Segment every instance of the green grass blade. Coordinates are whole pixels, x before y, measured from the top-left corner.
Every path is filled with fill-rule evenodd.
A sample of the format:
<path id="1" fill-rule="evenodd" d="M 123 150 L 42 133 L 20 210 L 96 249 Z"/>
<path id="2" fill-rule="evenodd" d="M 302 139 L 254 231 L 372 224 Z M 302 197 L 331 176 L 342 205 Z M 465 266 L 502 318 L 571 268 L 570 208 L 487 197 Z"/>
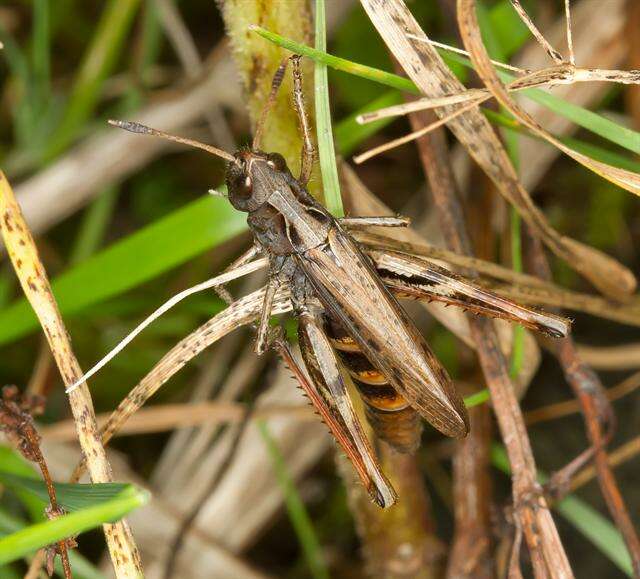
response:
<path id="1" fill-rule="evenodd" d="M 464 397 L 463 400 L 464 403 L 467 408 L 471 408 L 479 405 L 489 401 L 490 399 L 490 394 L 487 389 L 483 389 L 471 395 Z"/>
<path id="2" fill-rule="evenodd" d="M 564 100 L 552 94 L 539 89 L 529 89 L 523 92 L 523 95 L 537 103 L 542 105 L 559 115 L 564 117 L 581 127 L 586 129 L 636 154 L 640 154 L 640 133 L 634 130 L 621 125 L 599 114 Z"/>
<path id="3" fill-rule="evenodd" d="M 553 136 L 571 148 L 592 158 L 633 172 L 640 172 L 640 162 L 636 161 L 617 152 L 606 149 L 596 144 L 590 143 L 573 137 Z M 493 123 L 514 132 L 534 138 L 542 141 L 542 138 L 532 134 L 512 117 L 504 115 L 489 109 L 482 109 L 482 111 L 489 120 Z"/>
<path id="4" fill-rule="evenodd" d="M 312 523 L 293 481 L 289 474 L 283 457 L 275 441 L 269 432 L 266 422 L 260 419 L 257 424 L 270 456 L 275 474 L 284 497 L 288 514 L 302 548 L 305 557 L 311 573 L 314 579 L 329 579 L 329 574 L 323 558 L 319 541 L 315 533 Z"/>
<path id="5" fill-rule="evenodd" d="M 68 511 L 72 512 L 111 500 L 126 489 L 128 485 L 121 483 L 82 484 L 60 483 L 54 483 L 57 501 Z M 49 504 L 49 498 L 46 486 L 43 480 L 37 479 L 30 476 L 22 476 L 0 469 L 0 480 L 5 486 L 14 490 L 26 491 L 38 498 L 45 504 Z"/>
<path id="6" fill-rule="evenodd" d="M 74 243 L 69 262 L 75 265 L 87 259 L 96 252 L 102 242 L 117 202 L 118 194 L 118 187 L 111 186 L 97 196 L 92 202 L 86 210 Z"/>
<path id="7" fill-rule="evenodd" d="M 28 462 L 12 448 L 6 446 L 0 445 L 0 463 L 4 472 L 24 478 L 28 477 L 38 481 L 42 479 L 34 469 L 34 465 Z M 31 493 L 21 488 L 17 487 L 13 490 L 33 520 L 39 520 L 44 518 L 44 514 L 43 510 L 45 503 Z"/>
<path id="8" fill-rule="evenodd" d="M 226 199 L 207 196 L 193 202 L 126 238 L 59 276 L 51 284 L 62 313 L 66 316 L 75 314 L 92 305 L 120 294 L 176 266 L 225 241 L 246 229 L 246 216 L 233 209 Z M 9 342 L 25 335 L 38 327 L 37 320 L 26 300 L 22 299 L 0 312 L 0 345 Z"/>
<path id="9" fill-rule="evenodd" d="M 38 104 L 45 104 L 50 95 L 50 4 L 50 0 L 35 0 L 34 5 L 33 48 L 33 54 L 32 59 L 33 65 L 34 87 Z"/>
<path id="10" fill-rule="evenodd" d="M 92 114 L 99 100 L 103 83 L 114 68 L 118 58 L 121 54 L 124 46 L 124 41 L 141 0 L 109 0 L 103 11 L 91 44 L 87 50 L 75 80 L 68 103 L 60 124 L 45 150 L 45 159 L 50 160 L 62 152 L 73 140 L 81 128 Z"/>
<path id="11" fill-rule="evenodd" d="M 573 495 L 570 495 L 552 507 L 577 529 L 612 562 L 622 571 L 630 577 L 633 575 L 631 560 L 621 535 L 615 526 L 607 519 L 585 502 Z M 506 474 L 510 474 L 510 466 L 504 447 L 500 445 L 494 445 L 492 449 L 492 461 L 494 466 Z M 539 482 L 544 483 L 548 477 L 542 473 L 538 473 Z"/>
<path id="12" fill-rule="evenodd" d="M 102 573 L 82 555 L 76 550 L 70 550 L 69 556 L 74 579 L 106 579 L 106 576 Z M 25 522 L 0 508 L 0 537 L 19 531 L 27 527 Z M 55 571 L 61 577 L 65 576 L 59 558 L 56 558 L 55 565 Z M 5 579 L 5 575 L 7 567 L 3 565 L 0 569 L 0 578 Z M 11 575 L 6 575 L 6 579 L 10 579 Z"/>
<path id="13" fill-rule="evenodd" d="M 344 72 L 413 94 L 420 94 L 414 83 L 406 78 L 371 67 L 363 65 L 335 56 L 323 51 L 296 42 L 258 26 L 251 26 L 252 30 L 269 41 L 290 51 L 310 58 L 316 62 Z"/>
<path id="14" fill-rule="evenodd" d="M 73 536 L 106 523 L 117 521 L 131 511 L 145 504 L 149 499 L 149 493 L 132 485 L 127 485 L 127 487 L 108 501 L 62 516 L 56 519 L 34 524 L 15 532 L 0 539 L 0 565 L 19 559 L 40 548 L 57 542 L 69 536 Z"/>
<path id="15" fill-rule="evenodd" d="M 331 120 L 331 113 L 329 100 L 327 66 L 316 61 L 314 73 L 315 88 L 314 86 L 315 100 L 316 124 L 319 158 L 325 204 L 330 213 L 337 217 L 344 216 L 344 210 L 341 195 L 335 154 Z M 318 51 L 326 52 L 325 0 L 316 0 L 315 27 L 315 44 Z"/>

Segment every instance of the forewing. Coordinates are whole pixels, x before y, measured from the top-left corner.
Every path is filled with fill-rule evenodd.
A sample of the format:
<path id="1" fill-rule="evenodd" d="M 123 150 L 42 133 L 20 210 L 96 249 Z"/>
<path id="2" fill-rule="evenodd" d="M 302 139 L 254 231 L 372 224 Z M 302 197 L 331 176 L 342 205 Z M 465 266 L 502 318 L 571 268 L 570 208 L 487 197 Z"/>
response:
<path id="1" fill-rule="evenodd" d="M 448 375 L 410 319 L 387 289 L 368 259 L 349 236 L 337 226 L 329 231 L 326 244 L 309 250 L 297 258 L 321 301 L 358 343 L 369 359 L 420 414 L 442 433 L 461 438 L 468 432 L 468 422 L 466 410 Z"/>

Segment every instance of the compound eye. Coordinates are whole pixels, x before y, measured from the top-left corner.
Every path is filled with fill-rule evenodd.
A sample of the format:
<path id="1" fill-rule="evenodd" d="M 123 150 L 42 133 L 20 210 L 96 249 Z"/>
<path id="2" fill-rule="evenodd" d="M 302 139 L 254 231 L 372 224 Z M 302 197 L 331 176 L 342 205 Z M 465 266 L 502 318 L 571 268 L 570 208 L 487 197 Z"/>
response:
<path id="1" fill-rule="evenodd" d="M 238 195 L 244 198 L 247 198 L 251 196 L 253 191 L 253 185 L 252 180 L 248 175 L 238 182 L 237 193 Z"/>
<path id="2" fill-rule="evenodd" d="M 286 171 L 287 167 L 286 161 L 282 155 L 278 153 L 269 153 L 267 157 L 269 163 L 273 165 L 276 170 L 281 171 Z"/>

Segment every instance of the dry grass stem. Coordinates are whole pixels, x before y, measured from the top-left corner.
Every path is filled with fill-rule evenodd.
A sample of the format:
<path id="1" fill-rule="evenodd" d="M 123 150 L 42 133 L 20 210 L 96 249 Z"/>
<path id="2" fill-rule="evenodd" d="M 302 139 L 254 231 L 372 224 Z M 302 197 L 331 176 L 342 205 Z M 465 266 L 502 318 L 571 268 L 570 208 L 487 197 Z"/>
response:
<path id="1" fill-rule="evenodd" d="M 512 99 L 495 71 L 484 46 L 477 24 L 477 18 L 475 14 L 475 4 L 470 0 L 458 3 L 459 9 L 458 14 L 461 33 L 465 46 L 469 51 L 476 71 L 483 82 L 502 106 L 506 108 L 520 122 L 533 132 L 600 176 L 635 194 L 640 196 L 640 175 L 593 159 L 570 148 L 544 129 L 520 106 Z M 632 273 L 627 270 L 625 277 L 627 287 L 635 288 L 628 285 L 633 279 Z M 596 280 L 591 277 L 591 281 L 597 286 Z"/>
<path id="2" fill-rule="evenodd" d="M 565 338 L 559 343 L 558 358 L 567 380 L 580 403 L 587 434 L 593 451 L 593 459 L 601 492 L 609 511 L 627 546 L 635 575 L 640 577 L 640 538 L 639 538 L 610 464 L 606 448 L 612 438 L 616 423 L 614 412 L 606 396 L 598 375 L 579 358 L 572 339 Z"/>
<path id="3" fill-rule="evenodd" d="M 512 5 L 522 20 L 529 29 L 532 34 L 548 55 L 557 64 L 561 64 L 565 62 L 565 60 L 560 53 L 560 52 L 553 48 L 544 36 L 538 29 L 526 12 L 519 0 L 510 0 Z"/>
<path id="4" fill-rule="evenodd" d="M 575 399 L 548 405 L 525 413 L 525 421 L 528 426 L 541 422 L 558 419 L 581 411 L 581 407 L 580 402 Z M 630 394 L 640 388 L 640 373 L 635 373 L 615 386 L 607 389 L 605 392 L 607 399 L 612 402 Z"/>
<path id="5" fill-rule="evenodd" d="M 640 84 L 640 71 L 634 70 L 627 71 L 592 68 L 578 68 L 574 65 L 563 64 L 528 73 L 504 86 L 508 92 L 516 92 L 532 88 L 561 86 L 582 82 L 612 82 L 622 84 L 635 85 Z M 405 115 L 415 111 L 433 109 L 461 104 L 472 104 L 477 107 L 494 96 L 488 89 L 466 89 L 459 93 L 437 98 L 423 98 L 407 103 L 392 106 L 365 113 L 356 117 L 357 122 L 365 124 L 389 117 Z M 415 132 L 405 137 L 403 142 L 400 138 L 387 144 L 389 149 L 415 139 L 425 133 Z M 357 162 L 361 162 L 386 149 L 372 149 L 377 152 L 366 157 L 362 155 L 355 158 Z M 455 113 L 460 114 L 470 109 L 466 107 L 459 107 Z M 455 118 L 455 114 L 451 113 L 447 120 Z M 495 61 L 490 62 L 496 66 Z M 438 128 L 434 125 L 432 129 Z"/>
<path id="6" fill-rule="evenodd" d="M 592 367 L 602 370 L 634 370 L 640 368 L 640 343 L 632 343 L 615 346 L 594 346 L 582 344 L 577 344 L 578 352 L 581 358 Z"/>
<path id="7" fill-rule="evenodd" d="M 77 381 L 82 372 L 72 350 L 67 332 L 58 310 L 44 267 L 41 262 L 34 241 L 10 186 L 4 175 L 0 171 L 0 210 L 2 235 L 10 257 L 24 292 L 38 317 L 65 385 L 69 385 Z M 90 394 L 86 384 L 83 384 L 68 396 L 76 425 L 78 437 L 92 482 L 112 482 L 112 471 L 101 443 Z M 105 525 L 104 530 L 114 569 L 119 578 L 133 578 L 142 576 L 141 561 L 132 535 L 126 522 L 122 521 L 111 525 Z"/>
<path id="8" fill-rule="evenodd" d="M 233 330 L 256 320 L 260 314 L 265 291 L 263 288 L 235 302 L 174 346 L 131 391 L 118 406 L 101 430 L 103 444 L 106 444 L 128 419 L 165 383 L 177 372 L 202 351 Z M 273 311 L 275 315 L 289 311 L 292 307 L 285 293 L 282 289 L 275 297 Z M 85 467 L 81 465 L 80 472 Z"/>
<path id="9" fill-rule="evenodd" d="M 614 297 L 627 297 L 635 288 L 635 278 L 629 270 L 614 260 L 594 249 L 561 235 L 551 227 L 543 214 L 533 203 L 528 193 L 521 185 L 505 151 L 488 120 L 475 107 L 450 120 L 448 126 L 476 161 L 491 178 L 505 198 L 516 207 L 523 218 L 541 238 L 550 249 L 605 293 Z M 409 39 L 406 34 L 428 38 L 415 21 L 412 26 L 403 31 L 396 28 L 394 33 L 386 35 L 385 40 L 398 59 L 402 55 L 407 64 L 407 73 L 423 93 L 431 97 L 443 97 L 466 90 L 442 60 L 434 48 L 427 43 Z M 387 26 L 391 29 L 396 10 L 386 9 L 379 2 L 366 2 L 365 7 L 371 6 L 380 13 L 381 24 L 375 26 Z M 448 107 L 435 110 L 441 118 L 451 113 Z M 393 3 L 385 6 L 393 7 Z"/>
<path id="10" fill-rule="evenodd" d="M 82 383 L 94 375 L 119 353 L 130 343 L 146 328 L 180 302 L 197 293 L 223 285 L 233 280 L 257 270 L 263 268 L 267 265 L 267 258 L 261 258 L 200 283 L 176 294 L 148 316 L 109 352 L 76 382 L 68 387 L 66 391 L 70 393 Z"/>
<path id="11" fill-rule="evenodd" d="M 111 437 L 161 432 L 193 426 L 212 425 L 219 425 L 238 422 L 243 416 L 246 409 L 245 404 L 237 402 L 216 401 L 182 404 L 164 404 L 140 409 L 133 415 Z M 298 406 L 276 406 L 257 409 L 251 416 L 252 420 L 257 420 L 276 417 L 285 417 L 300 421 L 317 421 L 317 417 L 310 405 Z M 75 439 L 74 425 L 72 421 L 64 420 L 41 428 L 43 438 L 48 442 L 58 442 L 71 441 Z M 98 424 L 103 428 L 111 413 L 97 414 Z"/>
<path id="12" fill-rule="evenodd" d="M 607 10 L 601 10 L 601 0 L 582 0 L 572 9 L 573 34 L 577 61 L 584 63 L 596 63 L 600 69 L 639 68 L 633 63 L 627 63 L 625 59 L 627 52 L 627 36 L 624 32 L 626 21 L 625 6 L 626 0 L 607 0 Z M 562 153 L 542 139 L 532 138 L 518 139 L 519 158 L 528 160 L 519 166 L 519 176 L 524 187 L 532 192 Z M 553 93 L 556 97 L 590 110 L 599 105 L 611 89 L 608 83 L 590 82 L 554 86 Z M 552 134 L 562 137 L 571 136 L 581 128 L 567 118 L 530 99 L 521 99 L 520 104 L 527 112 Z M 536 49 L 538 44 L 531 42 L 520 52 L 513 61 L 520 66 L 526 66 L 535 70 L 547 68 L 547 55 Z M 566 34 L 566 19 L 561 15 L 543 31 L 553 46 L 561 45 Z M 593 16 L 598 13 L 598 26 L 593 26 Z M 623 92 L 627 93 L 636 86 L 631 85 Z"/>
<path id="13" fill-rule="evenodd" d="M 573 44 L 573 38 L 571 16 L 571 11 L 570 0 L 565 0 L 565 9 L 566 31 L 567 48 L 568 50 L 569 56 L 568 60 L 571 65 L 575 65 L 575 56 Z"/>
<path id="14" fill-rule="evenodd" d="M 448 113 L 438 120 L 433 122 L 426 126 L 405 136 L 399 138 L 372 149 L 364 153 L 354 157 L 354 161 L 359 164 L 377 155 L 401 145 L 419 138 L 448 123 L 477 106 L 476 102 L 474 101 L 456 109 L 452 112 Z"/>
<path id="15" fill-rule="evenodd" d="M 429 38 L 426 42 L 438 48 L 451 52 L 465 56 L 469 56 L 466 50 L 430 39 Z M 497 67 L 514 72 L 518 74 L 526 74 L 530 72 L 530 70 L 521 68 L 507 63 L 503 63 L 492 59 L 492 63 Z M 408 34 L 407 37 L 423 42 L 425 41 L 425 39 L 414 35 Z"/>
<path id="16" fill-rule="evenodd" d="M 611 468 L 616 467 L 623 464 L 636 457 L 640 454 L 640 435 L 621 445 L 617 448 L 608 454 L 608 463 Z M 597 477 L 597 468 L 593 465 L 589 465 L 575 475 L 570 482 L 570 491 L 573 492 Z"/>
<path id="17" fill-rule="evenodd" d="M 491 481 L 489 465 L 492 428 L 490 410 L 488 406 L 483 405 L 469 409 L 471 427 L 469 435 L 465 440 L 455 442 L 456 449 L 453 459 L 453 503 L 455 522 L 454 535 L 447 567 L 447 579 L 462 579 L 466 578 L 487 579 L 493 577 L 491 518 Z"/>
<path id="18" fill-rule="evenodd" d="M 517 526 L 522 530 L 531 554 L 534 570 L 540 577 L 552 573 L 566 578 L 573 575 L 547 505 L 535 480 L 535 465 L 521 413 L 513 389 L 505 359 L 501 353 L 497 336 L 491 322 L 472 318 L 469 322 L 487 384 L 490 390 L 502 437 L 506 445 L 513 472 L 513 496 Z M 363 4 L 372 21 L 400 63 L 412 79 L 428 95 L 443 96 L 444 91 L 451 93 L 459 90 L 459 85 L 430 45 L 408 41 L 406 33 L 424 36 L 423 31 L 401 1 L 383 2 L 376 0 L 363 0 Z M 421 158 L 439 212 L 441 225 L 449 248 L 464 253 L 470 253 L 471 245 L 466 233 L 461 207 L 452 194 L 455 188 L 442 135 L 432 133 L 420 142 Z M 498 186 L 504 188 L 507 181 L 504 172 L 510 172 L 509 182 L 514 185 L 518 181 L 505 153 L 490 127 L 486 139 L 481 127 L 487 121 L 476 109 L 456 118 L 449 126 L 486 170 L 487 155 L 491 155 L 491 170 Z M 412 117 L 414 130 L 428 124 L 427 120 Z M 470 115 L 474 116 L 473 131 L 468 123 Z M 513 190 L 506 196 L 513 201 Z M 523 200 L 520 189 L 513 187 Z M 495 146 L 497 153 L 494 157 L 492 149 Z"/>
<path id="19" fill-rule="evenodd" d="M 600 486 L 610 511 L 627 544 L 636 574 L 640 572 L 640 542 L 634 528 L 612 472 L 608 465 L 605 447 L 611 436 L 610 432 L 605 433 L 604 429 L 613 423 L 612 411 L 604 395 L 602 386 L 596 374 L 577 357 L 575 346 L 570 338 L 564 338 L 558 345 L 558 358 L 563 368 L 567 380 L 581 403 L 588 435 L 593 448 Z M 470 54 L 478 73 L 485 84 L 505 107 L 528 126 L 535 126 L 544 132 L 527 113 L 512 101 L 491 64 L 480 34 L 475 5 L 475 0 L 458 0 L 458 21 L 463 42 Z M 543 253 L 534 241 L 531 245 L 535 270 L 538 275 L 548 277 L 549 268 Z"/>

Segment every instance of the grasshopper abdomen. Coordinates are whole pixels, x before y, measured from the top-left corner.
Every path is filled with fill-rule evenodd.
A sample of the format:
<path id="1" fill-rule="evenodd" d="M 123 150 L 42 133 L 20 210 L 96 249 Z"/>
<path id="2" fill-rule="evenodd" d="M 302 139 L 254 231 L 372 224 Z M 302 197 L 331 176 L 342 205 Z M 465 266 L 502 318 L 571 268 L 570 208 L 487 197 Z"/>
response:
<path id="1" fill-rule="evenodd" d="M 332 344 L 343 364 L 348 371 L 352 380 L 365 404 L 366 416 L 377 437 L 390 445 L 397 451 L 403 453 L 414 453 L 418 448 L 422 431 L 422 424 L 419 414 L 411 407 L 409 403 L 390 383 L 386 376 L 372 364 L 352 337 L 334 320 L 328 317 L 325 321 L 325 330 L 329 336 Z"/>

